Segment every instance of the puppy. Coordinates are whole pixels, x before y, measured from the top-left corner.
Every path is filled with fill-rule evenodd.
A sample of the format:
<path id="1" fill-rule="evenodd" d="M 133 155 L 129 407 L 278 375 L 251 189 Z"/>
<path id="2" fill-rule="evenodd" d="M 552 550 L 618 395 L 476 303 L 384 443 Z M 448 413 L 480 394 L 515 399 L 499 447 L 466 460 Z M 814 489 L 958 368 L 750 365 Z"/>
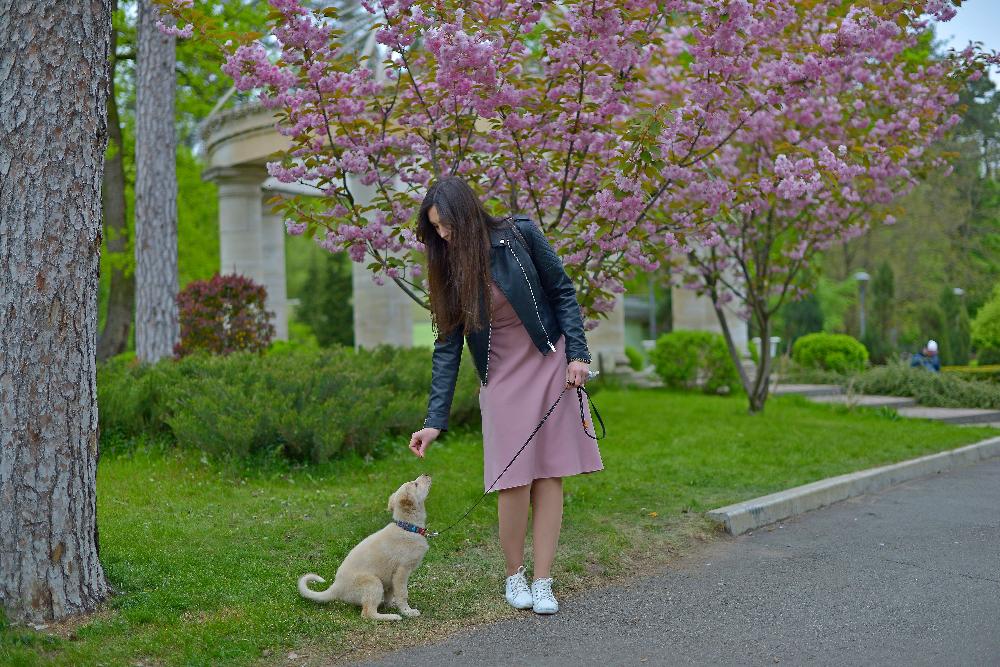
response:
<path id="1" fill-rule="evenodd" d="M 311 582 L 326 582 L 322 577 L 311 573 L 303 575 L 298 581 L 298 591 L 305 598 L 319 602 L 337 600 L 362 606 L 361 617 L 379 620 L 401 620 L 400 614 L 380 613 L 377 608 L 384 602 L 387 607 L 395 606 L 402 615 L 410 617 L 419 616 L 420 612 L 408 605 L 408 577 L 420 564 L 429 546 L 426 536 L 400 526 L 396 521 L 400 521 L 422 529 L 426 522 L 425 501 L 431 486 L 431 476 L 422 475 L 415 480 L 405 483 L 389 497 L 388 506 L 394 520 L 385 527 L 367 537 L 351 550 L 337 570 L 334 582 L 325 591 L 314 591 L 307 586 Z"/>

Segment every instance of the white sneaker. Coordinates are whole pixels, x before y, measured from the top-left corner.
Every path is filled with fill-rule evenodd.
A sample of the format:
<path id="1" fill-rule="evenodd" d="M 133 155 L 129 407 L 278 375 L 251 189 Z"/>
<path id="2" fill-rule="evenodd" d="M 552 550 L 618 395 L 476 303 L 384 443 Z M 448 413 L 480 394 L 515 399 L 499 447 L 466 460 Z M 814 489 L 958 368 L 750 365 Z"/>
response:
<path id="1" fill-rule="evenodd" d="M 517 609 L 527 609 L 533 607 L 533 599 L 526 580 L 524 566 L 522 565 L 514 575 L 507 577 L 505 597 L 509 604 Z"/>
<path id="2" fill-rule="evenodd" d="M 559 607 L 556 599 L 552 591 L 553 578 L 534 579 L 531 588 L 531 594 L 533 601 L 533 612 L 540 614 L 553 614 L 557 612 Z"/>

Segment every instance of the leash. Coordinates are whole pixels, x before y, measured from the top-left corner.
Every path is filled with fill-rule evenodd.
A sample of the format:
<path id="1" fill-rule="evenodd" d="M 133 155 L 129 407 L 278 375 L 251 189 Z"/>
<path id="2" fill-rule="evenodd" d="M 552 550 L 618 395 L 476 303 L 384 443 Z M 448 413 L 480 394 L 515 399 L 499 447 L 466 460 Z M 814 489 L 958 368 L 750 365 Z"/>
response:
<path id="1" fill-rule="evenodd" d="M 602 418 L 595 404 L 590 400 L 590 396 L 585 387 L 579 385 L 576 389 L 580 410 L 581 421 L 585 434 L 590 438 L 596 440 L 604 439 L 606 435 L 606 429 Z M 482 501 L 491 491 L 527 446 L 557 406 L 571 385 L 567 384 L 524 443 L 493 483 L 489 487 L 461 517 L 440 531 L 427 532 L 425 537 L 436 537 L 462 522 Z M 586 417 L 583 398 L 585 393 L 603 432 L 601 436 L 593 435 L 588 431 L 588 421 Z"/>

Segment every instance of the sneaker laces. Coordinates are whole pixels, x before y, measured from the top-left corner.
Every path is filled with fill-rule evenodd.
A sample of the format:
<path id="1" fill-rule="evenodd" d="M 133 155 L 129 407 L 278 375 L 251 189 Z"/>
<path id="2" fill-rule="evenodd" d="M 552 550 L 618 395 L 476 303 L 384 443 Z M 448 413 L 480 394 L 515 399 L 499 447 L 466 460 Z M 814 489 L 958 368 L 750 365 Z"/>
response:
<path id="1" fill-rule="evenodd" d="M 526 570 L 522 564 L 515 574 L 507 578 L 508 586 L 512 594 L 517 595 L 525 592 L 530 593 L 530 591 L 524 575 Z"/>
<path id="2" fill-rule="evenodd" d="M 552 578 L 541 579 L 535 580 L 532 587 L 532 594 L 536 601 L 541 600 L 556 602 L 555 598 L 552 592 Z"/>

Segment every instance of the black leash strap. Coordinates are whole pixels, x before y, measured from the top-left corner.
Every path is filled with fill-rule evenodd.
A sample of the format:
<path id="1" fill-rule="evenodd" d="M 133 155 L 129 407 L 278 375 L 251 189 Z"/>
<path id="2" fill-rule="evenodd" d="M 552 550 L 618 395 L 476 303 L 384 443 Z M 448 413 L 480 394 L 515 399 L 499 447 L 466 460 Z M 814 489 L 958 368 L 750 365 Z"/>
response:
<path id="1" fill-rule="evenodd" d="M 427 537 L 436 537 L 462 522 L 482 501 L 491 491 L 527 446 L 554 410 L 566 392 L 572 386 L 567 384 L 527 439 L 501 473 L 491 485 L 461 517 L 442 530 L 427 533 Z M 578 398 L 582 425 L 587 436 L 597 441 L 606 437 L 606 428 L 598 410 L 591 400 L 590 403 L 598 422 L 603 430 L 601 436 L 592 435 L 587 431 L 588 423 L 585 413 L 583 395 L 587 393 L 588 401 L 590 396 L 585 387 L 579 385 L 576 389 Z"/>

